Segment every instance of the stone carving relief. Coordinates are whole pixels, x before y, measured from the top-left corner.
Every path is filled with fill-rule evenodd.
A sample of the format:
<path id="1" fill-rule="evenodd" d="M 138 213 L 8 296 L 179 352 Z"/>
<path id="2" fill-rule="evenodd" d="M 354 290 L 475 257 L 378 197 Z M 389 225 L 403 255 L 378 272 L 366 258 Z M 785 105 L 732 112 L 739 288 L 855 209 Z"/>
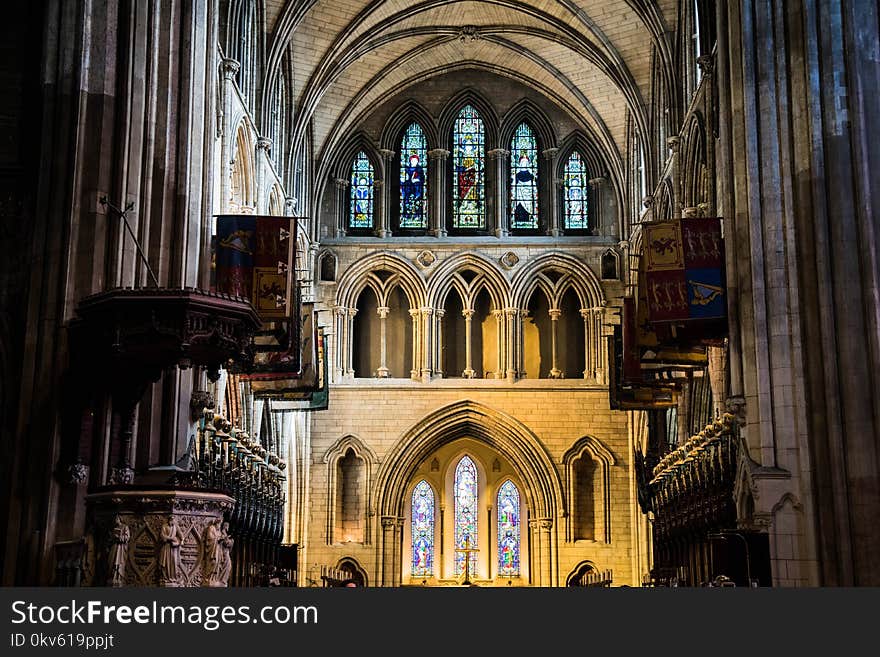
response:
<path id="1" fill-rule="evenodd" d="M 500 260 L 501 265 L 508 269 L 512 268 L 518 264 L 520 260 L 518 256 L 514 252 L 510 251 L 500 257 L 499 262 Z"/>
<path id="2" fill-rule="evenodd" d="M 436 262 L 437 258 L 432 252 L 427 250 L 423 250 L 416 258 L 416 262 L 423 268 L 427 268 Z"/>

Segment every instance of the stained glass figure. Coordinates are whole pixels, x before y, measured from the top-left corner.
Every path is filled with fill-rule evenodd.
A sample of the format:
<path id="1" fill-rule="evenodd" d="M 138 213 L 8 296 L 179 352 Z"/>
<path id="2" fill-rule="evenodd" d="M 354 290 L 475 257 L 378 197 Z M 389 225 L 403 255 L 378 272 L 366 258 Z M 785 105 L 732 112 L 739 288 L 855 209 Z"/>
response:
<path id="1" fill-rule="evenodd" d="M 362 151 L 357 154 L 352 164 L 350 182 L 350 205 L 349 228 L 356 229 L 373 229 L 374 185 L 374 169 L 365 153 Z"/>
<path id="2" fill-rule="evenodd" d="M 515 229 L 538 229 L 538 165 L 537 144 L 534 132 L 528 124 L 524 122 L 517 127 L 510 145 L 511 163 L 510 210 L 510 228 Z"/>
<path id="3" fill-rule="evenodd" d="M 411 526 L 412 546 L 412 576 L 428 577 L 433 575 L 434 555 L 434 493 L 427 481 L 421 480 L 415 487 L 412 497 L 412 522 Z"/>
<path id="4" fill-rule="evenodd" d="M 400 228 L 407 229 L 423 229 L 428 227 L 427 183 L 427 141 L 421 126 L 417 123 L 412 123 L 406 128 L 401 142 L 400 151 Z"/>
<path id="5" fill-rule="evenodd" d="M 455 471 L 454 486 L 454 539 L 456 548 L 478 548 L 477 521 L 477 508 L 478 482 L 476 466 L 470 457 L 464 456 L 459 462 Z M 465 553 L 456 552 L 454 570 L 456 576 L 464 573 Z M 474 574 L 476 570 L 476 553 L 467 553 L 470 560 L 470 573 Z"/>
<path id="6" fill-rule="evenodd" d="M 453 227 L 465 229 L 485 229 L 484 141 L 485 137 L 483 122 L 475 108 L 467 104 L 461 111 L 455 121 L 453 132 Z"/>
<path id="7" fill-rule="evenodd" d="M 565 165 L 563 178 L 564 188 L 564 228 L 571 230 L 585 230 L 589 229 L 588 202 L 588 174 L 584 159 L 578 150 L 574 150 L 569 157 Z"/>
<path id="8" fill-rule="evenodd" d="M 518 489 L 511 480 L 507 480 L 499 489 L 497 501 L 498 533 L 498 572 L 500 576 L 511 577 L 518 576 L 520 572 L 520 501 Z"/>

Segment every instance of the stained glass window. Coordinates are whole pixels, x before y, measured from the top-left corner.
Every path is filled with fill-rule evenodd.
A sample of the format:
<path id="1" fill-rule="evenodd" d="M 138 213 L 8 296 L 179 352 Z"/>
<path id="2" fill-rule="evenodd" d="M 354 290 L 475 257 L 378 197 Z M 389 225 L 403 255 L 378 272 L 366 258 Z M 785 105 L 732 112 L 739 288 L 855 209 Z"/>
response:
<path id="1" fill-rule="evenodd" d="M 434 493 L 427 481 L 421 480 L 415 487 L 412 497 L 412 522 L 411 526 L 412 546 L 412 575 L 425 577 L 433 575 L 434 553 Z"/>
<path id="2" fill-rule="evenodd" d="M 588 214 L 588 175 L 585 161 L 579 151 L 574 150 L 569 157 L 565 165 L 563 178 L 564 186 L 564 228 L 572 230 L 585 230 L 589 229 Z"/>
<path id="3" fill-rule="evenodd" d="M 527 123 L 523 122 L 517 128 L 510 143 L 511 163 L 510 209 L 510 228 L 515 229 L 538 229 L 538 165 L 537 142 L 533 131 Z"/>
<path id="4" fill-rule="evenodd" d="M 350 206 L 349 227 L 353 229 L 373 229 L 373 216 L 374 172 L 373 167 L 365 153 L 362 151 L 357 154 L 352 164 L 350 180 Z"/>
<path id="5" fill-rule="evenodd" d="M 455 471 L 454 486 L 454 516 L 455 520 L 454 529 L 455 548 L 477 548 L 478 539 L 477 532 L 477 472 L 475 464 L 469 456 L 464 456 L 458 464 Z M 465 553 L 470 559 L 470 576 L 476 574 L 476 553 L 455 552 L 455 575 L 464 573 Z"/>
<path id="6" fill-rule="evenodd" d="M 402 139 L 400 149 L 400 218 L 399 227 L 405 229 L 422 229 L 428 227 L 427 182 L 428 165 L 426 137 L 419 123 L 412 123 L 407 127 Z"/>
<path id="7" fill-rule="evenodd" d="M 497 530 L 498 542 L 498 575 L 510 577 L 518 576 L 520 567 L 520 501 L 518 489 L 511 480 L 507 480 L 499 489 L 497 507 L 498 526 Z"/>
<path id="8" fill-rule="evenodd" d="M 474 107 L 467 104 L 461 111 L 455 121 L 453 132 L 453 224 L 454 228 L 473 229 L 485 229 L 484 142 L 485 138 L 483 121 Z"/>

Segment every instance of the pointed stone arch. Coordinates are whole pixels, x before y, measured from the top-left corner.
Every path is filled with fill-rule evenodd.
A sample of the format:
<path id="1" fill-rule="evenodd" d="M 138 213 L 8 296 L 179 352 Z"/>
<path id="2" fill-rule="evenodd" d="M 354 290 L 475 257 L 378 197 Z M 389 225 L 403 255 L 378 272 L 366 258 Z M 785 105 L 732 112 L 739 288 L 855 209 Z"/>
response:
<path id="1" fill-rule="evenodd" d="M 356 306 L 357 299 L 361 292 L 368 283 L 370 274 L 377 271 L 390 271 L 395 277 L 395 281 L 404 291 L 412 309 L 422 308 L 426 303 L 427 292 L 425 282 L 420 273 L 409 261 L 391 251 L 382 251 L 365 257 L 350 265 L 339 279 L 335 302 L 337 307 L 352 308 Z"/>
<path id="2" fill-rule="evenodd" d="M 413 122 L 418 123 L 424 132 L 429 150 L 440 147 L 440 140 L 435 120 L 425 108 L 415 100 L 409 99 L 402 104 L 390 115 L 385 124 L 380 141 L 382 148 L 398 152 L 403 131 Z"/>
<path id="3" fill-rule="evenodd" d="M 466 88 L 453 95 L 446 103 L 440 114 L 438 125 L 439 144 L 441 148 L 451 149 L 451 138 L 454 122 L 463 108 L 470 104 L 476 109 L 483 123 L 485 134 L 485 147 L 487 152 L 497 146 L 499 134 L 499 125 L 498 118 L 493 108 L 492 103 L 488 102 L 480 92 L 472 88 Z"/>
<path id="4" fill-rule="evenodd" d="M 566 495 L 569 505 L 565 512 L 566 524 L 566 542 L 573 542 L 580 539 L 577 529 L 578 515 L 588 512 L 592 515 L 592 540 L 611 544 L 611 505 L 610 472 L 616 461 L 612 452 L 597 438 L 587 435 L 576 441 L 565 453 L 562 460 L 565 473 Z M 579 508 L 580 496 L 577 489 L 583 485 L 589 485 L 592 506 L 589 510 Z M 578 481 L 582 473 L 578 465 L 587 459 L 593 464 L 590 482 Z"/>
<path id="5" fill-rule="evenodd" d="M 563 504 L 563 489 L 559 474 L 548 452 L 538 437 L 521 422 L 512 416 L 475 401 L 465 399 L 437 409 L 402 434 L 395 445 L 384 458 L 376 480 L 376 510 L 382 520 L 382 585 L 391 586 L 399 584 L 400 555 L 395 546 L 399 541 L 410 482 L 419 465 L 441 446 L 464 437 L 486 444 L 508 460 L 522 483 L 521 496 L 531 512 L 532 528 L 540 545 L 537 549 L 548 555 L 535 579 L 543 586 L 552 585 L 551 550 L 554 523 Z"/>
<path id="6" fill-rule="evenodd" d="M 447 260 L 438 266 L 433 273 L 428 283 L 427 295 L 428 305 L 434 308 L 442 308 L 449 291 L 456 283 L 455 277 L 457 273 L 469 269 L 479 273 L 481 286 L 486 288 L 495 310 L 501 310 L 509 305 L 510 287 L 508 282 L 495 263 L 482 256 L 475 253 L 463 253 Z M 474 294 L 479 291 L 480 286 L 469 286 Z"/>
<path id="7" fill-rule="evenodd" d="M 569 287 L 573 288 L 577 294 L 583 308 L 602 307 L 605 303 L 605 296 L 600 283 L 594 272 L 582 261 L 566 253 L 559 252 L 546 254 L 534 260 L 518 271 L 511 285 L 511 301 L 516 308 L 524 309 L 533 291 L 541 286 L 550 293 L 547 300 L 553 301 L 562 296 Z M 544 272 L 554 268 L 563 271 L 563 277 L 557 281 L 543 281 L 540 276 Z"/>
<path id="8" fill-rule="evenodd" d="M 372 493 L 374 489 L 373 482 L 378 459 L 374 451 L 356 435 L 349 434 L 336 441 L 325 453 L 322 460 L 327 465 L 328 499 L 327 512 L 326 537 L 328 545 L 344 542 L 345 538 L 340 527 L 340 487 L 348 486 L 351 482 L 340 481 L 338 472 L 343 461 L 351 460 L 362 469 L 362 480 L 354 482 L 357 490 L 353 490 L 358 500 L 356 511 L 355 525 L 361 525 L 357 543 L 369 544 L 372 540 L 371 525 L 373 504 Z"/>
<path id="9" fill-rule="evenodd" d="M 509 144 L 517 127 L 523 122 L 527 122 L 533 130 L 537 139 L 539 149 L 548 149 L 556 146 L 556 134 L 544 111 L 529 99 L 525 98 L 517 102 L 505 114 L 500 125 L 499 142 L 504 149 Z"/>

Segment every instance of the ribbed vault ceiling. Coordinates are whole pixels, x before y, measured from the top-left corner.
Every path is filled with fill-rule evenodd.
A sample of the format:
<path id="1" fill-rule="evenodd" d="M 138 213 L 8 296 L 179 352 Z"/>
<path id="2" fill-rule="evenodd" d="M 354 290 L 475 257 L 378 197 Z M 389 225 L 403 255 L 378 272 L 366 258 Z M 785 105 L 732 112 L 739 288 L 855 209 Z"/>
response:
<path id="1" fill-rule="evenodd" d="M 646 104 L 649 99 L 652 45 L 658 45 L 661 64 L 671 70 L 672 54 L 665 35 L 674 28 L 677 3 L 673 0 L 333 0 L 265 0 L 269 85 L 284 54 L 293 47 L 294 61 L 293 99 L 295 104 L 294 140 L 303 135 L 311 120 L 316 154 L 327 153 L 376 105 L 406 86 L 431 76 L 462 68 L 483 69 L 518 79 L 544 94 L 574 116 L 609 156 L 619 161 L 624 149 L 626 111 L 631 112 L 638 127 L 646 128 Z"/>

